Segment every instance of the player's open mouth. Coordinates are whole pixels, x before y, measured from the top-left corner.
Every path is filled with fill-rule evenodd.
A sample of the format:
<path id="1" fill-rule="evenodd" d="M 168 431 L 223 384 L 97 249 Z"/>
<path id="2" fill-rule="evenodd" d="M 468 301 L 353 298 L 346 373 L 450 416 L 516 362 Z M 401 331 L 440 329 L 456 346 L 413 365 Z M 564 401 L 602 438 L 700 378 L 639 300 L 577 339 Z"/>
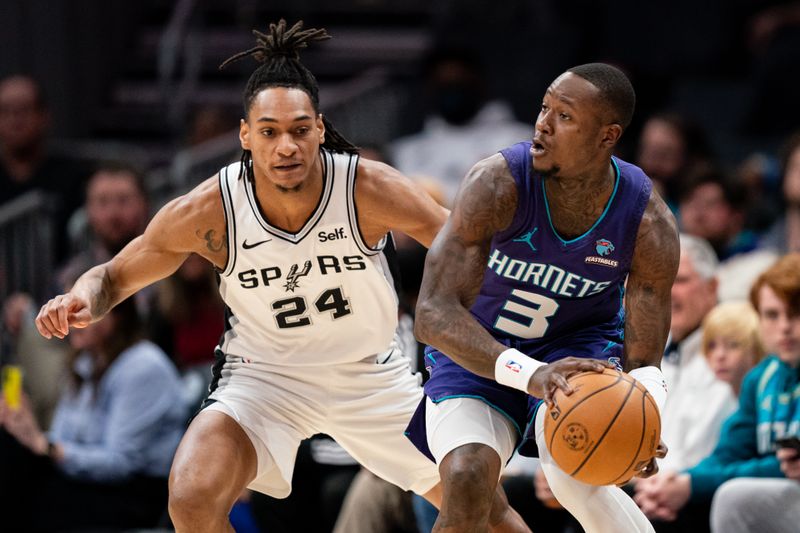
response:
<path id="1" fill-rule="evenodd" d="M 532 144 L 531 150 L 531 154 L 535 156 L 544 154 L 546 151 L 546 147 L 542 144 L 536 141 L 535 140 Z"/>

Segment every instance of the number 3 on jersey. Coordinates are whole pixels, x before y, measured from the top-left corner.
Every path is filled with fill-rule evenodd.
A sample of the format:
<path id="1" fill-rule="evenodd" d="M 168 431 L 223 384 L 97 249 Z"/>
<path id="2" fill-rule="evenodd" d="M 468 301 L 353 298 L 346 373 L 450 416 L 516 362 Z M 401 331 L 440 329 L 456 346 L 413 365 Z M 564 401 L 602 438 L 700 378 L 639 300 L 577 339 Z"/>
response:
<path id="1" fill-rule="evenodd" d="M 301 296 L 297 296 L 276 301 L 271 304 L 272 311 L 278 311 L 274 317 L 279 328 L 283 329 L 306 326 L 312 324 L 311 318 L 306 316 L 307 306 L 305 298 Z M 337 319 L 352 313 L 349 300 L 343 294 L 340 287 L 323 291 L 314 302 L 314 306 L 319 314 L 331 310 L 333 319 Z"/>
<path id="2" fill-rule="evenodd" d="M 536 293 L 516 289 L 510 294 L 527 302 L 523 304 L 507 299 L 500 311 L 507 311 L 528 319 L 523 322 L 499 315 L 494 325 L 494 329 L 525 339 L 542 338 L 549 326 L 548 318 L 552 317 L 560 306 L 555 300 Z"/>

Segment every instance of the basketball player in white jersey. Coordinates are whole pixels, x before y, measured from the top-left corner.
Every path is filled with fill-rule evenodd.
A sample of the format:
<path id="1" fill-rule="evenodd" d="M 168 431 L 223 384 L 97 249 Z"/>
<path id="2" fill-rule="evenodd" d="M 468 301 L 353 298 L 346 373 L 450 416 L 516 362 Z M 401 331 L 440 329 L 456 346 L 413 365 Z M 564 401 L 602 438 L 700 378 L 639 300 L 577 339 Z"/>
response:
<path id="1" fill-rule="evenodd" d="M 258 46 L 225 62 L 252 55 L 264 63 L 252 74 L 245 91 L 245 117 L 241 122 L 242 161 L 225 168 L 187 194 L 170 202 L 158 212 L 144 232 L 109 262 L 87 271 L 67 293 L 44 304 L 35 321 L 42 336 L 63 338 L 71 327 L 83 327 L 103 317 L 109 309 L 140 289 L 175 272 L 191 252 L 201 255 L 218 268 L 221 294 L 227 305 L 226 331 L 218 347 L 210 396 L 191 424 L 176 454 L 170 477 L 170 515 L 178 532 L 233 531 L 226 515 L 245 486 L 279 498 L 289 495 L 296 451 L 301 440 L 320 432 L 331 436 L 368 469 L 403 488 L 420 493 L 438 506 L 441 499 L 438 469 L 407 440 L 403 432 L 423 392 L 396 344 L 397 299 L 385 254 L 389 230 L 401 230 L 428 247 L 448 213 L 409 180 L 387 165 L 358 158 L 356 148 L 339 135 L 319 112 L 317 84 L 312 74 L 299 62 L 298 50 L 311 42 L 329 38 L 325 30 L 302 30 L 301 22 L 288 29 L 283 21 L 270 26 L 269 35 L 257 33 Z M 490 527 L 494 531 L 528 531 L 499 492 L 495 495 Z"/>

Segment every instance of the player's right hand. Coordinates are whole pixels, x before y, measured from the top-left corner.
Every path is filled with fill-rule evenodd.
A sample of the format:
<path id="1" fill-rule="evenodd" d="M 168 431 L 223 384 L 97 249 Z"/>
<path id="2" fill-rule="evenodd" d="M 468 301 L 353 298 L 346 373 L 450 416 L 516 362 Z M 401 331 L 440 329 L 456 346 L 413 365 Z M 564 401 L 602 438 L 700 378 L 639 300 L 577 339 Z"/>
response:
<path id="1" fill-rule="evenodd" d="M 588 371 L 602 372 L 607 368 L 614 368 L 613 364 L 594 359 L 568 357 L 540 367 L 533 374 L 528 385 L 528 393 L 533 396 L 544 400 L 549 407 L 553 407 L 553 396 L 557 389 L 561 389 L 567 396 L 574 391 L 567 381 L 569 377 L 575 374 Z"/>
<path id="2" fill-rule="evenodd" d="M 73 294 L 69 293 L 57 296 L 43 305 L 35 319 L 35 324 L 40 334 L 49 340 L 54 336 L 62 340 L 68 334 L 70 327 L 82 328 L 88 326 L 92 320 L 89 304 L 86 300 Z"/>

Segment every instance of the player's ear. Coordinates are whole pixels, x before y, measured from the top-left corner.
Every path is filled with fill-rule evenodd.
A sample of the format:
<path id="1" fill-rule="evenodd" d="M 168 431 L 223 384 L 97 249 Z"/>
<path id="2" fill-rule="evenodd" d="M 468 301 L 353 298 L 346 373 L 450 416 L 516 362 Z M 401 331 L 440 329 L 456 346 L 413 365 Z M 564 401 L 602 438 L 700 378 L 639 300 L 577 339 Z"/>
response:
<path id="1" fill-rule="evenodd" d="M 316 127 L 318 131 L 319 137 L 319 141 L 320 145 L 324 144 L 325 140 L 325 126 L 323 116 L 321 113 L 317 115 L 316 122 Z"/>
<path id="2" fill-rule="evenodd" d="M 241 146 L 243 150 L 250 150 L 249 135 L 249 125 L 244 119 L 240 119 L 240 128 L 239 137 Z"/>
<path id="3" fill-rule="evenodd" d="M 602 146 L 609 149 L 613 148 L 617 143 L 622 134 L 622 128 L 619 124 L 614 123 L 603 126 L 601 141 Z"/>

